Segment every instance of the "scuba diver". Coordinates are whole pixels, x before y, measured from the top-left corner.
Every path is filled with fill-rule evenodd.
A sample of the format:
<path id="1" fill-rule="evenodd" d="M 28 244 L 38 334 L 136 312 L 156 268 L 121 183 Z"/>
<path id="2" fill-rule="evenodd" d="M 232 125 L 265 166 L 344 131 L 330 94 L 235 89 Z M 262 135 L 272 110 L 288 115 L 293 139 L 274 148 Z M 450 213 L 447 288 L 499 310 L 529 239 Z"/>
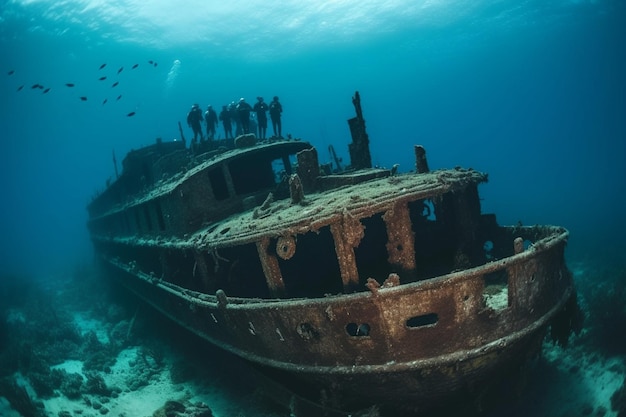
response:
<path id="1" fill-rule="evenodd" d="M 226 140 L 227 138 L 233 138 L 231 118 L 231 114 L 227 106 L 223 105 L 219 116 L 219 120 L 221 120 L 223 124 L 224 131 Z"/>
<path id="2" fill-rule="evenodd" d="M 281 120 L 282 106 L 279 100 L 278 96 L 274 96 L 272 101 L 269 106 L 270 117 L 272 122 L 273 130 L 275 137 L 282 138 L 282 129 Z"/>
<path id="3" fill-rule="evenodd" d="M 204 118 L 207 126 L 207 140 L 213 140 L 215 135 L 216 127 L 218 123 L 218 119 L 217 114 L 213 109 L 210 104 L 204 114 Z"/>
<path id="4" fill-rule="evenodd" d="M 246 102 L 244 98 L 241 98 L 238 103 L 236 107 L 243 132 L 244 135 L 250 133 L 250 112 L 252 111 L 252 107 Z"/>
<path id="5" fill-rule="evenodd" d="M 198 104 L 194 104 L 189 112 L 187 116 L 187 120 L 188 126 L 192 128 L 194 135 L 193 141 L 195 142 L 197 141 L 197 137 L 199 134 L 202 142 L 204 139 L 201 127 L 201 123 L 203 119 L 203 116 Z"/>
<path id="6" fill-rule="evenodd" d="M 241 123 L 238 113 L 237 108 L 237 104 L 233 101 L 228 105 L 228 109 L 230 113 L 231 123 L 234 122 L 235 126 L 235 129 L 234 136 L 238 136 L 242 134 Z"/>
<path id="7" fill-rule="evenodd" d="M 260 139 L 263 140 L 266 138 L 267 122 L 267 116 L 266 112 L 270 109 L 269 108 L 262 97 L 257 97 L 258 102 L 254 105 L 253 110 L 256 111 L 259 136 Z"/>

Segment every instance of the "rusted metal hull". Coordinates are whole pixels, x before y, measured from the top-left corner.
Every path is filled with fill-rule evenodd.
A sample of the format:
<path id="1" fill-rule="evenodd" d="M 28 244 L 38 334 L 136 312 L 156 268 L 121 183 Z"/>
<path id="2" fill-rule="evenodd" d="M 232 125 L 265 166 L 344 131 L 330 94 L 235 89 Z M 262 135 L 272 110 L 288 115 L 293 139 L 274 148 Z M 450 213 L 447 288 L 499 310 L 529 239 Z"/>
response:
<path id="1" fill-rule="evenodd" d="M 486 173 L 459 168 L 430 171 L 423 146 L 414 145 L 415 171 L 399 175 L 396 169 L 373 168 L 358 91 L 353 98 L 357 117 L 349 119 L 351 170 L 333 170 L 319 164 L 317 151 L 311 144 L 298 140 L 257 141 L 252 137 L 230 147 L 214 144 L 202 154 L 175 143 L 158 143 L 127 154 L 122 175 L 88 205 L 90 230 L 95 250 L 121 283 L 176 322 L 214 344 L 243 358 L 290 386 L 289 394 L 280 395 L 295 415 L 341 415 L 328 410 L 355 411 L 377 406 L 395 416 L 398 412 L 424 413 L 456 400 L 480 405 L 488 390 L 520 365 L 539 348 L 546 327 L 557 324 L 560 341 L 569 335 L 571 320 L 561 318 L 574 294 L 572 279 L 563 259 L 568 232 L 554 226 L 500 227 L 494 215 L 481 213 L 478 185 L 487 181 Z M 296 408 L 316 404 L 318 412 L 300 413 Z"/>
<path id="2" fill-rule="evenodd" d="M 562 258 L 568 232 L 558 227 L 501 228 L 502 235 L 519 236 L 533 242 L 532 246 L 513 255 L 477 267 L 407 284 L 395 282 L 392 273 L 389 286 L 370 287 L 370 291 L 317 298 L 285 299 L 252 299 L 229 297 L 222 292 L 212 295 L 191 291 L 137 270 L 134 264 L 106 258 L 105 262 L 125 286 L 176 322 L 216 345 L 257 364 L 279 379 L 288 381 L 294 393 L 331 408 L 352 411 L 376 405 L 386 409 L 421 412 L 442 406 L 451 399 L 479 402 L 486 390 L 510 372 L 519 368 L 539 347 L 546 328 L 558 312 L 562 311 L 573 293 L 572 278 Z M 499 302 L 490 301 L 494 296 L 501 297 Z"/>
<path id="3" fill-rule="evenodd" d="M 505 338 L 482 348 L 439 357 L 391 366 L 379 370 L 359 368 L 348 374 L 283 374 L 269 371 L 272 377 L 284 382 L 300 395 L 307 398 L 314 396 L 316 402 L 334 410 L 346 410 L 349 414 L 375 406 L 385 416 L 438 416 L 461 412 L 467 416 L 480 412 L 499 400 L 498 395 L 510 396 L 522 388 L 525 366 L 540 351 L 546 328 L 534 328 L 510 338 Z"/>

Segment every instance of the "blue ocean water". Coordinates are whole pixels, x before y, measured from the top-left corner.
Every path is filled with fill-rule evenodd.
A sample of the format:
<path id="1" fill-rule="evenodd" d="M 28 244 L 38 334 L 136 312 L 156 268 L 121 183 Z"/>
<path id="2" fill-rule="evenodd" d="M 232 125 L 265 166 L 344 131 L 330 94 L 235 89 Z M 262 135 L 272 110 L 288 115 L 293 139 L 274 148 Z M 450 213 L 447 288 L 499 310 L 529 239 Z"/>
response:
<path id="1" fill-rule="evenodd" d="M 413 144 L 425 146 L 431 169 L 465 166 L 489 173 L 489 182 L 481 187 L 483 211 L 496 213 L 500 224 L 558 224 L 572 231 L 566 255 L 572 264 L 609 262 L 607 269 L 623 280 L 626 263 L 625 217 L 626 195 L 626 4 L 619 0 L 427 0 L 338 0 L 326 2 L 233 0 L 227 2 L 203 1 L 0 0 L 0 132 L 3 148 L 0 175 L 2 209 L 0 217 L 0 279 L 28 274 L 44 278 L 93 260 L 92 250 L 86 228 L 86 204 L 115 177 L 113 154 L 119 166 L 126 152 L 157 140 L 180 140 L 179 121 L 188 140 L 192 135 L 184 120 L 191 104 L 219 107 L 237 99 L 279 96 L 283 106 L 283 132 L 309 141 L 324 151 L 330 143 L 347 162 L 350 136 L 346 120 L 355 114 L 350 97 L 359 90 L 375 164 L 389 167 L 398 162 L 401 171 L 413 170 Z M 591 294 L 597 278 L 608 280 L 601 272 L 581 268 L 579 287 Z M 331 159 L 322 152 L 323 163 Z M 597 305 L 605 299 L 596 295 Z"/>
<path id="2" fill-rule="evenodd" d="M 624 2 L 607 0 L 585 1 L 339 1 L 304 4 L 292 0 L 276 5 L 256 1 L 206 2 L 97 1 L 79 0 L 57 1 L 17 0 L 3 1 L 0 17 L 0 98 L 2 105 L 0 124 L 4 147 L 0 176 L 3 194 L 0 270 L 46 269 L 90 257 L 85 206 L 114 174 L 113 151 L 119 163 L 127 151 L 160 139 L 179 139 L 178 125 L 193 102 L 218 108 L 236 99 L 279 96 L 284 108 L 284 131 L 326 149 L 331 142 L 346 161 L 349 135 L 346 119 L 353 116 L 351 97 L 356 89 L 361 93 L 374 163 L 385 167 L 399 162 L 401 171 L 412 170 L 411 145 L 425 145 L 432 169 L 459 165 L 489 172 L 490 182 L 482 188 L 484 211 L 497 213 L 500 223 L 547 223 L 563 225 L 572 230 L 570 252 L 621 253 L 626 222 L 623 213 L 626 191 L 626 19 Z"/>

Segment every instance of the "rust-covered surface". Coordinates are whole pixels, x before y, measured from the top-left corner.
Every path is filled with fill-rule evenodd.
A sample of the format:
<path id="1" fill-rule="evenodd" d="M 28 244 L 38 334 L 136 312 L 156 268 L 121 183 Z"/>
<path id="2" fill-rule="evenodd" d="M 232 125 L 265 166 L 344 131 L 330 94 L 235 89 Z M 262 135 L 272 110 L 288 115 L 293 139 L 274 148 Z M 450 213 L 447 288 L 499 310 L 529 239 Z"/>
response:
<path id="1" fill-rule="evenodd" d="M 147 233 L 128 236 L 96 236 L 96 238 L 124 242 L 131 245 L 148 246 L 158 246 L 164 248 L 193 249 L 209 250 L 216 248 L 239 245 L 256 241 L 263 236 L 297 235 L 316 231 L 325 226 L 337 224 L 350 228 L 351 220 L 369 217 L 375 213 L 384 212 L 388 218 L 401 216 L 401 206 L 410 201 L 429 199 L 450 192 L 460 191 L 469 184 L 473 185 L 487 180 L 486 174 L 471 170 L 456 169 L 458 170 L 445 170 L 419 175 L 412 174 L 392 177 L 387 176 L 379 180 L 366 182 L 324 193 L 306 195 L 301 204 L 294 204 L 289 200 L 275 201 L 271 198 L 252 210 L 208 225 L 194 233 L 181 237 Z M 404 216 L 405 230 L 408 223 L 405 212 Z"/>
<path id="2" fill-rule="evenodd" d="M 514 256 L 465 271 L 455 272 L 428 280 L 402 284 L 402 277 L 390 276 L 392 283 L 352 294 L 327 296 L 322 298 L 279 300 L 246 299 L 227 296 L 227 304 L 220 310 L 216 296 L 183 289 L 153 276 L 136 270 L 130 265 L 110 260 L 114 266 L 139 278 L 136 285 L 149 286 L 140 291 L 145 294 L 155 292 L 165 294 L 160 297 L 176 303 L 184 310 L 190 311 L 189 320 L 199 320 L 207 333 L 219 334 L 218 338 L 235 349 L 240 341 L 259 361 L 288 369 L 310 367 L 311 372 L 350 373 L 353 365 L 370 365 L 381 369 L 407 366 L 404 362 L 424 360 L 435 361 L 437 357 L 482 347 L 525 328 L 542 319 L 569 296 L 571 289 L 571 278 L 560 257 L 567 232 L 554 228 L 553 233 L 538 242 L 541 248 L 533 248 Z M 499 283 L 499 289 L 512 302 L 498 307 L 488 306 L 486 288 L 489 277 L 497 273 L 506 274 L 507 280 Z M 368 330 L 360 334 L 350 329 L 349 323 L 368 326 Z M 188 316 L 183 310 L 174 315 Z"/>
<path id="3" fill-rule="evenodd" d="M 143 153 L 163 175 L 159 180 L 143 171 L 141 163 L 128 160 L 138 178 L 122 177 L 89 206 L 91 234 L 97 253 L 120 282 L 175 321 L 213 343 L 252 362 L 280 379 L 289 378 L 293 391 L 311 401 L 333 408 L 355 410 L 372 405 L 420 412 L 453 398 L 466 400 L 479 395 L 508 370 L 516 369 L 539 347 L 546 329 L 574 298 L 572 279 L 563 259 L 568 232 L 556 226 L 508 227 L 498 226 L 494 215 L 481 213 L 478 185 L 487 181 L 487 175 L 470 169 L 430 170 L 422 147 L 415 146 L 416 171 L 399 175 L 394 170 L 366 168 L 325 176 L 320 172 L 316 149 L 302 141 L 282 141 L 197 155 L 185 166 L 176 147 L 168 155 L 158 145 Z M 365 165 L 370 154 L 359 105 L 352 135 L 361 143 L 350 148 Z M 560 319 L 562 336 L 569 334 L 571 321 Z"/>
<path id="4" fill-rule="evenodd" d="M 364 292 L 313 299 L 269 300 L 233 298 L 221 293 L 221 297 L 186 290 L 112 260 L 111 265 L 124 275 L 129 274 L 135 279 L 126 279 L 125 284 L 167 315 L 216 344 L 251 361 L 287 374 L 293 374 L 308 384 L 315 383 L 322 387 L 337 384 L 335 405 L 350 408 L 365 403 L 357 387 L 367 383 L 380 384 L 381 378 L 391 384 L 368 397 L 368 401 L 381 404 L 393 398 L 404 401 L 412 407 L 426 407 L 437 398 L 444 398 L 471 382 L 476 385 L 491 377 L 491 372 L 515 365 L 537 348 L 550 321 L 572 295 L 572 281 L 562 257 L 567 232 L 558 228 L 541 228 L 542 238 L 532 247 L 516 255 L 478 267 L 418 282 L 402 284 L 402 277 L 390 276 L 389 282 L 371 286 Z M 495 293 L 512 301 L 492 306 L 487 299 Z M 517 229 L 518 236 L 537 235 L 537 229 Z M 503 274 L 507 280 L 496 283 L 490 281 L 494 274 Z"/>

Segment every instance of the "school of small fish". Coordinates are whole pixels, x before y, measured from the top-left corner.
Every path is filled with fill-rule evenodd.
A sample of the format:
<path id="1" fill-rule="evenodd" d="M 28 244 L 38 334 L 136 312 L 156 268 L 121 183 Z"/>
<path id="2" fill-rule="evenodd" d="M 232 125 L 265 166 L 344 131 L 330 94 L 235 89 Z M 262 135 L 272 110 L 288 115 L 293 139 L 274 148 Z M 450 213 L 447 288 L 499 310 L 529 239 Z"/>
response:
<path id="1" fill-rule="evenodd" d="M 36 82 L 29 88 L 32 90 L 41 90 L 41 94 L 47 94 L 52 90 L 52 86 L 45 86 Z M 72 88 L 78 87 L 78 84 L 73 82 L 67 82 L 61 85 L 67 88 Z M 7 71 L 7 76 L 11 77 L 16 75 L 16 70 L 12 69 Z M 152 60 L 147 61 L 149 67 L 157 67 L 158 63 Z M 106 81 L 108 77 L 107 75 L 101 75 L 96 79 L 101 82 Z M 102 63 L 97 70 L 99 72 L 103 70 L 107 67 L 107 63 Z M 131 111 L 126 113 L 126 117 L 134 117 L 137 111 Z M 78 96 L 78 99 L 83 102 L 89 101 L 87 96 Z M 20 92 L 24 89 L 25 85 L 23 84 L 16 87 L 16 92 Z M 117 87 L 120 83 L 119 81 L 115 81 L 111 84 L 111 88 Z M 122 65 L 117 71 L 116 76 L 119 76 L 124 69 Z M 139 67 L 139 63 L 132 64 L 131 70 L 135 70 Z M 103 99 L 102 103 L 103 107 L 109 101 L 108 97 Z M 122 94 L 119 94 L 115 100 L 115 102 L 119 102 L 122 98 Z"/>

